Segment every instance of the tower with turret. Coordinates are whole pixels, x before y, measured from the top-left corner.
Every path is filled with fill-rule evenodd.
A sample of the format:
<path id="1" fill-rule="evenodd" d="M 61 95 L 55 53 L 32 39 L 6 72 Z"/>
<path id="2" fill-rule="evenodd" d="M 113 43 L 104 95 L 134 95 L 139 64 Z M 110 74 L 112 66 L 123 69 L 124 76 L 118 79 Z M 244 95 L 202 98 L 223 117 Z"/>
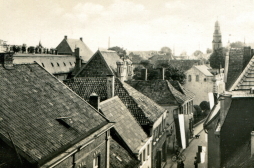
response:
<path id="1" fill-rule="evenodd" d="M 219 22 L 217 20 L 215 23 L 215 29 L 213 35 L 212 47 L 213 51 L 218 49 L 222 47 L 221 33 L 220 30 Z"/>

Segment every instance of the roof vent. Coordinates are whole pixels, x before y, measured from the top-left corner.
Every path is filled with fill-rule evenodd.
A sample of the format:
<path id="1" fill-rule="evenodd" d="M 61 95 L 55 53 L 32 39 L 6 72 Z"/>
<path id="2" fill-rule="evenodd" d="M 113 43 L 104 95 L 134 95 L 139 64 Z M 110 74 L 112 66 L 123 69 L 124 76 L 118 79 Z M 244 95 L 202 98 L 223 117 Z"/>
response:
<path id="1" fill-rule="evenodd" d="M 254 87 L 253 87 L 251 88 L 250 89 L 250 94 L 254 94 Z"/>
<path id="2" fill-rule="evenodd" d="M 67 128 L 70 128 L 73 122 L 71 118 L 69 117 L 60 117 L 56 119 L 59 123 L 63 125 Z"/>

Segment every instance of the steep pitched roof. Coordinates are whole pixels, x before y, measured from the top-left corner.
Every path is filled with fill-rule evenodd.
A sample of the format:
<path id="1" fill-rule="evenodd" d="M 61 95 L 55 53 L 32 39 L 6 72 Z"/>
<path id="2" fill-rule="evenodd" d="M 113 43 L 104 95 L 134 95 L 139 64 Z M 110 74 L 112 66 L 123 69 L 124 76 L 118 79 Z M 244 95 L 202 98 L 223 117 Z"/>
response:
<path id="1" fill-rule="evenodd" d="M 205 65 L 200 65 L 196 66 L 193 66 L 206 76 L 211 77 L 213 76 L 209 70 L 208 71 L 209 68 Z"/>
<path id="2" fill-rule="evenodd" d="M 132 151 L 134 153 L 138 153 L 140 149 L 146 140 L 147 137 L 145 133 L 127 108 L 117 96 L 116 96 L 100 103 L 101 110 L 104 115 L 111 121 L 116 123 L 114 127 L 118 133 L 129 147 Z"/>
<path id="3" fill-rule="evenodd" d="M 74 76 L 77 77 L 105 77 L 108 75 L 115 75 L 117 71 L 117 62 L 122 62 L 122 61 L 119 57 L 115 51 L 105 50 L 98 50 L 90 59 L 86 65 L 81 68 L 79 72 Z"/>
<path id="4" fill-rule="evenodd" d="M 184 102 L 194 98 L 194 94 L 189 91 L 181 86 L 178 82 L 174 81 L 160 80 L 156 80 L 146 81 L 140 80 L 142 81 L 127 81 L 127 83 L 131 85 L 133 87 L 159 104 L 167 104 L 176 105 L 184 103 Z"/>
<path id="5" fill-rule="evenodd" d="M 80 55 L 81 57 L 85 62 L 88 61 L 93 54 L 93 53 L 83 41 L 79 39 L 71 39 L 67 38 L 69 39 L 63 39 L 62 42 L 55 48 L 57 49 L 59 53 L 69 51 L 67 50 L 71 50 L 72 53 L 74 53 L 76 48 L 79 48 L 80 50 Z"/>
<path id="6" fill-rule="evenodd" d="M 42 54 L 15 54 L 13 63 L 16 64 L 21 64 L 34 63 L 35 61 L 42 66 L 49 72 L 52 74 L 56 74 L 69 73 L 74 69 L 75 63 L 75 56 L 69 55 L 60 55 Z"/>
<path id="7" fill-rule="evenodd" d="M 248 64 L 236 80 L 233 84 L 231 88 L 229 88 L 230 91 L 235 90 L 249 90 L 249 89 L 254 87 L 254 57 L 252 57 L 252 58 Z"/>
<path id="8" fill-rule="evenodd" d="M 28 159 L 33 162 L 42 162 L 52 158 L 84 138 L 107 124 L 109 122 L 104 117 L 91 106 L 72 91 L 57 79 L 37 64 L 23 64 L 19 65 L 14 65 L 14 69 L 10 70 L 6 70 L 1 64 L 0 69 L 0 93 L 0 102 L 0 135 L 1 139 L 7 142 L 11 142 L 7 133 L 11 135 L 14 143 L 17 148 L 25 153 Z"/>
<path id="9" fill-rule="evenodd" d="M 160 117 L 165 111 L 165 110 L 153 101 L 127 84 L 126 83 L 122 83 L 119 79 L 115 78 L 115 95 L 118 96 L 128 109 L 141 125 L 144 125 L 155 122 L 159 116 Z M 64 81 L 65 84 L 82 97 L 86 99 L 88 96 L 94 92 L 101 97 L 102 101 L 103 100 L 107 99 L 107 97 L 106 78 L 101 77 L 93 78 L 83 78 L 79 77 L 81 78 L 76 78 L 72 80 L 68 80 Z"/>
<path id="10" fill-rule="evenodd" d="M 110 168 L 138 168 L 140 165 L 140 161 L 134 158 L 120 145 L 113 139 L 111 139 L 110 142 Z"/>

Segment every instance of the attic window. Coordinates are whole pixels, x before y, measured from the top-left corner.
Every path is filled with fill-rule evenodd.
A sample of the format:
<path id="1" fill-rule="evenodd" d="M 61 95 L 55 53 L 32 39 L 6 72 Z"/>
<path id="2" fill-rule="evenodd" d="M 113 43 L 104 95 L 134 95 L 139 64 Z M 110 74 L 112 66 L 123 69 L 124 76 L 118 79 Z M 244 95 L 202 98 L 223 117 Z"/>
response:
<path id="1" fill-rule="evenodd" d="M 43 63 L 42 62 L 42 66 L 45 67 Z"/>
<path id="2" fill-rule="evenodd" d="M 55 64 L 51 63 L 52 67 L 54 67 L 54 65 Z"/>
<path id="3" fill-rule="evenodd" d="M 59 123 L 63 125 L 67 128 L 70 128 L 73 122 L 71 118 L 69 117 L 60 117 L 56 119 Z"/>
<path id="4" fill-rule="evenodd" d="M 60 66 L 58 62 L 57 64 L 58 68 Z"/>
<path id="5" fill-rule="evenodd" d="M 63 62 L 64 66 L 66 66 L 65 62 Z"/>

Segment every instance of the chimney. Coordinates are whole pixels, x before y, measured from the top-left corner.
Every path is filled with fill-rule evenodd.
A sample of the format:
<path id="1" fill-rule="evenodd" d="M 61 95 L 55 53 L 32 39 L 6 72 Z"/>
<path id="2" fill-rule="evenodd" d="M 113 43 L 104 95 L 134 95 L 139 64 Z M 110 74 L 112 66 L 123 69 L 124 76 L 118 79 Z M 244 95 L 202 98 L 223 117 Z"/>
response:
<path id="1" fill-rule="evenodd" d="M 147 81 L 147 70 L 148 69 L 145 68 L 141 69 L 141 79 Z"/>
<path id="2" fill-rule="evenodd" d="M 56 48 L 55 51 L 55 55 L 58 55 L 58 52 Z"/>
<path id="3" fill-rule="evenodd" d="M 90 96 L 89 100 L 89 104 L 93 106 L 96 110 L 99 110 L 100 98 L 96 93 L 92 93 Z"/>
<path id="4" fill-rule="evenodd" d="M 65 34 L 64 39 L 67 40 L 67 36 Z"/>
<path id="5" fill-rule="evenodd" d="M 158 68 L 159 75 L 158 73 L 159 77 L 157 78 L 160 79 L 164 80 L 165 79 L 164 74 L 165 76 L 165 68 Z"/>
<path id="6" fill-rule="evenodd" d="M 75 69 L 79 70 L 81 67 L 81 62 L 80 53 L 80 49 L 78 48 L 76 48 L 75 51 L 76 62 L 75 67 L 76 65 Z"/>
<path id="7" fill-rule="evenodd" d="M 220 116 L 220 123 L 222 126 L 224 122 L 228 111 L 231 105 L 232 99 L 232 95 L 230 94 L 222 94 L 220 99 L 219 100 L 221 101 Z"/>
<path id="8" fill-rule="evenodd" d="M 107 97 L 108 99 L 114 97 L 114 90 L 115 84 L 114 75 L 107 75 Z"/>
<path id="9" fill-rule="evenodd" d="M 3 63 L 4 67 L 4 68 L 9 70 L 14 69 L 13 64 L 13 54 L 15 53 L 7 52 L 9 53 L 5 52 L 7 53 L 0 53 L 0 62 Z"/>
<path id="10" fill-rule="evenodd" d="M 244 69 L 251 59 L 252 57 L 252 51 L 251 47 L 244 47 L 243 50 L 244 50 L 243 53 L 243 71 Z"/>
<path id="11" fill-rule="evenodd" d="M 83 39 L 84 38 L 80 37 L 80 40 L 83 41 Z"/>

